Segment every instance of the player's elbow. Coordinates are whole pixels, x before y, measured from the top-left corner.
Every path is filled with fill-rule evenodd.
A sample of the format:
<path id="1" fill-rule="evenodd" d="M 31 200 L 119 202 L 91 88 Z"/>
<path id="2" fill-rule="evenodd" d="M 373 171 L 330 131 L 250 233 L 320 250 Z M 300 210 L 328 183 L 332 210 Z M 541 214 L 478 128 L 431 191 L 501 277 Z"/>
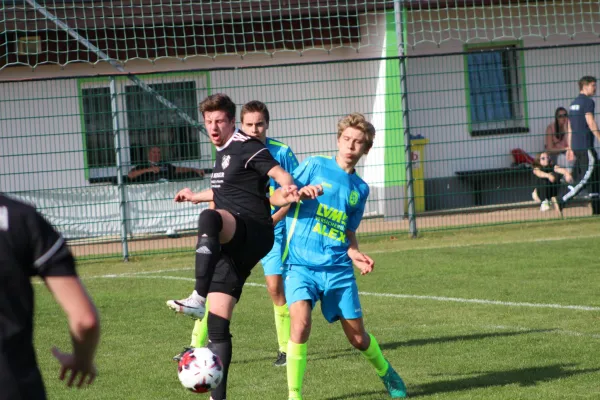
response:
<path id="1" fill-rule="evenodd" d="M 294 181 L 292 177 L 289 173 L 279 166 L 275 166 L 269 171 L 268 175 L 272 178 L 281 186 L 289 185 L 293 185 Z"/>

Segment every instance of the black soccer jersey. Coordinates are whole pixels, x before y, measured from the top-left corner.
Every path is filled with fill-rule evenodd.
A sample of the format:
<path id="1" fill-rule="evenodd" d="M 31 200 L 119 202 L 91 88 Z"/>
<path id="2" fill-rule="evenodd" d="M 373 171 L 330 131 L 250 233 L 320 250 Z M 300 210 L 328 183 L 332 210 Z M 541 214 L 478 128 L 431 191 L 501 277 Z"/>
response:
<path id="1" fill-rule="evenodd" d="M 223 209 L 235 214 L 253 219 L 263 223 L 272 224 L 270 205 L 267 197 L 269 180 L 268 172 L 274 167 L 279 165 L 262 142 L 248 136 L 237 129 L 226 144 L 221 147 L 217 147 L 216 161 L 211 178 L 211 185 L 216 208 Z"/>
<path id="2" fill-rule="evenodd" d="M 45 399 L 43 382 L 37 367 L 32 339 L 33 333 L 33 311 L 34 307 L 33 290 L 30 280 L 31 276 L 76 276 L 74 260 L 62 237 L 31 207 L 0 194 L 0 400 L 11 399 Z"/>

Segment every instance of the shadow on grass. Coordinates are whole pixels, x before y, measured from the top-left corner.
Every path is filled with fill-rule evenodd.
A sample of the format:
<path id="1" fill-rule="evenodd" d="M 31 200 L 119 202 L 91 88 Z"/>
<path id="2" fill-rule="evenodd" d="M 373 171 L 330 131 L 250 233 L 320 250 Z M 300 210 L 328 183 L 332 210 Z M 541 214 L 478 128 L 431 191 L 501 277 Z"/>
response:
<path id="1" fill-rule="evenodd" d="M 447 343 L 460 341 L 479 340 L 491 338 L 508 337 L 538 333 L 544 333 L 553 331 L 556 329 L 537 329 L 533 330 L 525 330 L 502 332 L 486 333 L 467 335 L 446 336 L 430 338 L 407 340 L 409 341 L 403 341 L 380 343 L 380 348 L 383 350 L 392 350 L 401 347 L 421 346 L 425 345 Z M 349 348 L 338 352 L 337 354 L 330 354 L 325 356 L 309 357 L 309 360 L 334 359 L 353 355 L 357 351 L 348 344 Z"/>
<path id="2" fill-rule="evenodd" d="M 501 332 L 486 333 L 467 335 L 445 336 L 432 338 L 416 339 L 405 341 L 381 343 L 379 347 L 383 350 L 395 349 L 399 347 L 403 347 L 420 346 L 432 344 L 446 343 L 460 341 L 478 340 L 492 338 L 517 336 L 527 334 L 553 332 L 556 329 L 537 329 L 533 330 L 525 330 Z"/>
<path id="3" fill-rule="evenodd" d="M 574 369 L 575 364 L 556 364 L 552 365 L 481 373 L 472 377 L 461 379 L 445 380 L 413 386 L 409 386 L 409 393 L 411 398 L 433 394 L 462 391 L 479 388 L 494 387 L 517 384 L 523 387 L 535 386 L 540 383 L 582 374 L 592 373 L 600 371 L 600 368 L 580 369 Z"/>
<path id="4" fill-rule="evenodd" d="M 542 366 L 501 371 L 483 372 L 476 372 L 477 375 L 462 379 L 445 380 L 418 385 L 411 385 L 408 382 L 408 390 L 409 398 L 414 398 L 443 393 L 465 391 L 480 388 L 490 388 L 508 385 L 517 384 L 523 387 L 527 387 L 534 386 L 540 383 L 569 377 L 577 375 L 598 372 L 600 368 L 584 369 L 572 369 L 576 364 L 553 364 L 555 365 Z M 368 398 L 381 394 L 383 398 L 387 398 L 383 390 L 375 391 L 377 390 L 341 395 L 343 396 L 329 397 L 326 400 L 338 400 L 356 398 Z"/>
<path id="5" fill-rule="evenodd" d="M 348 394 L 340 396 L 330 397 L 326 398 L 326 400 L 333 400 L 356 399 L 388 399 L 390 398 L 386 391 L 383 387 L 379 390 L 375 390 L 362 392 L 358 393 Z M 410 397 L 410 392 L 409 395 Z"/>
<path id="6" fill-rule="evenodd" d="M 277 359 L 277 355 L 275 352 L 272 356 L 256 357 L 252 358 L 240 359 L 233 359 L 231 362 L 232 366 L 234 364 L 241 364 L 239 365 L 257 363 L 261 365 L 262 366 L 265 361 L 267 366 L 272 366 L 273 362 Z M 282 369 L 285 370 L 285 368 Z"/>

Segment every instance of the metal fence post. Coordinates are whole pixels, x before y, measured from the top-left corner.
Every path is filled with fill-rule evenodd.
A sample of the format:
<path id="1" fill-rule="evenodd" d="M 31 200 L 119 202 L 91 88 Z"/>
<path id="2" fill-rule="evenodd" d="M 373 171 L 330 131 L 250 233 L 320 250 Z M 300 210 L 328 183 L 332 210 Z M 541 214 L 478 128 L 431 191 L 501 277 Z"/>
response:
<path id="1" fill-rule="evenodd" d="M 118 96 L 115 76 L 110 76 L 110 86 L 111 104 L 112 118 L 114 145 L 116 157 L 117 177 L 118 192 L 120 201 L 119 203 L 121 223 L 121 237 L 123 260 L 128 261 L 129 254 L 128 250 L 127 233 L 127 205 L 125 187 L 123 180 L 121 153 L 120 134 L 118 115 Z"/>
<path id="2" fill-rule="evenodd" d="M 413 184 L 412 155 L 410 135 L 410 127 L 408 106 L 407 85 L 405 44 L 404 35 L 404 29 L 402 17 L 402 13 L 403 7 L 402 0 L 396 0 L 394 4 L 395 26 L 398 46 L 401 102 L 402 114 L 404 133 L 405 157 L 406 166 L 405 175 L 407 182 L 407 188 L 406 201 L 408 201 L 409 234 L 414 239 L 417 235 L 417 230 L 414 191 Z"/>

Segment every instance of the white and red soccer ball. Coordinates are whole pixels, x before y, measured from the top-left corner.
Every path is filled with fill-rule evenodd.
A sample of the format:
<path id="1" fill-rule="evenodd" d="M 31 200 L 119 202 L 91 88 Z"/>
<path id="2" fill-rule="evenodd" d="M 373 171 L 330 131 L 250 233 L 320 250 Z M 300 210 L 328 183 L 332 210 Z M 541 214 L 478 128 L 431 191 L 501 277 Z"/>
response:
<path id="1" fill-rule="evenodd" d="M 206 393 L 216 388 L 221 383 L 223 376 L 223 367 L 222 362 L 219 357 L 206 347 L 191 349 L 185 352 L 181 358 L 178 365 L 178 377 L 184 387 L 195 393 Z"/>

